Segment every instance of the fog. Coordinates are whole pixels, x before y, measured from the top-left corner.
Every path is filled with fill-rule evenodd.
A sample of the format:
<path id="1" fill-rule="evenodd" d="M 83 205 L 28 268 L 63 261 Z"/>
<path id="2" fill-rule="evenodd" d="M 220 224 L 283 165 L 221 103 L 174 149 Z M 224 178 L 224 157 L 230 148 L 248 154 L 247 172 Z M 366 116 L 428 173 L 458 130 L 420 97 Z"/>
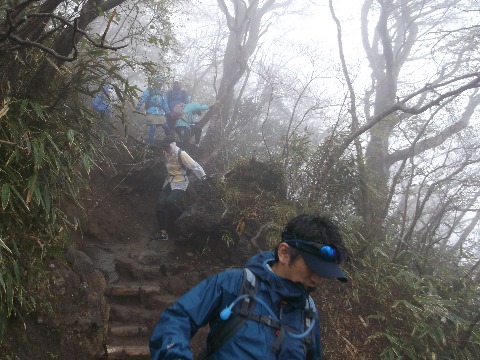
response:
<path id="1" fill-rule="evenodd" d="M 237 162 L 246 159 L 276 164 L 284 175 L 286 198 L 300 211 L 331 214 L 342 224 L 352 255 L 352 287 L 339 297 L 353 309 L 371 301 L 384 300 L 388 309 L 377 315 L 373 309 L 363 309 L 361 326 L 371 333 L 361 340 L 365 343 L 382 338 L 377 358 L 423 358 L 426 353 L 447 358 L 478 358 L 478 345 L 480 258 L 479 248 L 480 194 L 480 136 L 479 132 L 480 78 L 478 55 L 479 22 L 477 1 L 467 0 L 257 1 L 225 0 L 165 1 L 115 1 L 102 2 L 92 9 L 90 0 L 75 7 L 46 1 L 28 2 L 17 12 L 8 12 L 10 2 L 0 5 L 4 15 L 0 36 L 0 62 L 2 69 L 0 107 L 2 130 L 2 208 L 8 219 L 0 230 L 0 241 L 19 234 L 2 235 L 31 220 L 35 210 L 51 221 L 51 204 L 59 202 L 58 179 L 65 179 L 68 191 L 76 188 L 68 182 L 77 177 L 79 167 L 88 174 L 100 153 L 98 120 L 89 107 L 89 99 L 106 84 L 113 84 L 116 94 L 114 123 L 123 125 L 130 136 L 140 113 L 133 110 L 139 96 L 157 74 L 167 78 L 166 91 L 174 80 L 180 80 L 193 101 L 211 106 L 198 123 L 203 129 L 198 161 L 209 171 L 226 174 Z M 37 218 L 38 233 L 48 233 L 60 227 Z M 53 9 L 51 14 L 37 13 L 48 2 Z M 42 166 L 46 150 L 53 158 Z M 40 184 L 48 189 L 45 201 Z M 16 195 L 23 207 L 10 200 Z"/>

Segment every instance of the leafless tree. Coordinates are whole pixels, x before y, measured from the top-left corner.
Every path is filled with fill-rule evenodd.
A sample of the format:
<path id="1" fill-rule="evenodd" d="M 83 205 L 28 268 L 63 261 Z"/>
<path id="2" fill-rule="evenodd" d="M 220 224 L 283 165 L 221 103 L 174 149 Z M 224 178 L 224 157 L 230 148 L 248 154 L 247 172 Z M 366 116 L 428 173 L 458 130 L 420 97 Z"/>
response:
<path id="1" fill-rule="evenodd" d="M 209 153 L 213 155 L 225 146 L 224 125 L 232 110 L 235 86 L 246 72 L 248 67 L 248 59 L 255 52 L 258 42 L 268 27 L 264 22 L 266 16 L 275 9 L 284 8 L 290 4 L 293 0 L 278 1 L 274 0 L 254 1 L 247 3 L 237 0 L 232 0 L 228 4 L 223 0 L 218 0 L 218 5 L 226 19 L 229 33 L 222 64 L 222 75 L 218 89 L 218 95 L 215 106 L 210 113 L 202 119 L 202 125 L 211 120 L 205 143 L 213 150 Z"/>
<path id="2" fill-rule="evenodd" d="M 438 148 L 451 146 L 454 138 L 465 133 L 474 115 L 480 100 L 476 91 L 480 86 L 480 73 L 475 63 L 475 54 L 466 46 L 457 45 L 453 52 L 449 46 L 460 22 L 469 22 L 464 26 L 471 29 L 478 26 L 474 17 L 466 14 L 473 9 L 468 1 L 430 1 L 384 0 L 380 1 L 365 0 L 361 9 L 363 45 L 371 71 L 371 88 L 366 90 L 362 115 L 356 104 L 357 96 L 347 73 L 345 77 L 350 89 L 350 113 L 352 120 L 352 130 L 342 143 L 336 156 L 343 153 L 354 141 L 360 165 L 365 158 L 365 172 L 363 176 L 369 185 L 363 187 L 364 206 L 362 215 L 365 221 L 369 238 L 382 242 L 384 222 L 391 208 L 393 198 L 400 180 L 417 156 L 425 159 L 433 154 L 440 161 Z M 467 148 L 463 157 L 456 160 L 456 167 L 448 160 L 443 162 L 443 167 L 450 167 L 451 171 L 436 174 L 441 177 L 429 181 L 443 183 L 456 174 L 462 174 L 476 162 L 475 152 Z M 417 79 L 408 79 L 408 74 L 413 72 L 415 61 L 430 64 L 425 73 L 416 73 Z M 417 229 L 415 222 L 409 222 L 409 235 L 399 240 L 400 248 L 407 246 L 413 235 L 413 229 Z M 362 134 L 369 135 L 364 154 L 357 141 Z M 447 159 L 451 159 L 456 150 L 452 149 L 441 154 Z M 330 7 L 335 18 L 334 5 L 330 0 Z M 434 191 L 435 186 L 430 185 L 428 193 Z M 427 44 L 424 40 L 427 36 L 431 39 Z M 421 213 L 413 217 L 421 220 Z M 341 37 L 338 44 L 342 50 Z M 448 33 L 443 29 L 451 29 Z"/>

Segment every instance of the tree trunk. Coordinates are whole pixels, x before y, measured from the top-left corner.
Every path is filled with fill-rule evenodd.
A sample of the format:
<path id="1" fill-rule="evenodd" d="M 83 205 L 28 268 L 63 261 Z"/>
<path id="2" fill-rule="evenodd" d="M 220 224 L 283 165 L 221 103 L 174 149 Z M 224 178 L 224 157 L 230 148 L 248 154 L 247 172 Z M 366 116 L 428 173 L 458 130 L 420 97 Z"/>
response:
<path id="1" fill-rule="evenodd" d="M 250 1 L 247 6 L 246 2 L 239 0 L 233 0 L 233 15 L 230 11 L 223 0 L 217 0 L 218 4 L 221 10 L 225 15 L 230 32 L 228 39 L 223 62 L 223 71 L 215 107 L 212 112 L 210 125 L 204 139 L 206 153 L 217 153 L 224 146 L 225 142 L 224 126 L 227 120 L 231 115 L 232 108 L 234 101 L 234 92 L 235 86 L 245 73 L 247 69 L 249 57 L 253 54 L 256 49 L 259 40 L 262 34 L 262 18 L 268 12 L 280 7 L 285 7 L 293 1 L 291 0 L 280 2 L 273 0 L 269 0 L 260 5 L 258 0 Z"/>

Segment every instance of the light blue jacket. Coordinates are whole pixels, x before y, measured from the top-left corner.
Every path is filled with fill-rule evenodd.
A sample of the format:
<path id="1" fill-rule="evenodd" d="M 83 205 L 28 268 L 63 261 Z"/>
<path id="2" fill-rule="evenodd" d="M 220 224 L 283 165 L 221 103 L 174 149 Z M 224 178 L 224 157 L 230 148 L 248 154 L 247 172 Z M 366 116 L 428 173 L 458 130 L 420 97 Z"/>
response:
<path id="1" fill-rule="evenodd" d="M 165 115 L 171 114 L 168 107 L 167 100 L 163 91 L 159 89 L 147 88 L 143 93 L 138 102 L 136 106 L 136 110 L 139 111 L 144 103 L 145 105 L 146 114 Z"/>
<path id="2" fill-rule="evenodd" d="M 197 102 L 186 103 L 183 109 L 183 116 L 176 120 L 175 127 L 185 127 L 190 128 L 190 125 L 196 123 L 198 120 L 198 115 L 192 114 L 197 111 L 202 111 L 209 110 L 209 106 L 207 105 L 203 105 Z"/>
<path id="3" fill-rule="evenodd" d="M 169 308 L 163 312 L 151 335 L 150 344 L 151 360 L 170 359 L 194 359 L 189 344 L 190 340 L 200 327 L 210 324 L 210 337 L 215 336 L 215 331 L 220 321 L 219 312 L 233 302 L 241 291 L 243 276 L 243 269 L 230 269 L 204 280 L 181 297 Z M 252 257 L 245 266 L 257 275 L 258 285 L 257 297 L 267 305 L 293 334 L 302 333 L 304 324 L 302 317 L 309 291 L 302 284 L 292 282 L 273 273 L 268 264 L 272 264 L 274 260 L 274 252 L 265 252 Z M 271 360 L 275 359 L 301 360 L 305 359 L 305 348 L 302 340 L 285 335 L 277 353 L 274 352 L 273 346 L 277 338 L 275 329 L 255 320 L 247 319 L 246 323 L 214 353 L 210 356 L 208 360 L 243 360 L 254 359 Z M 313 327 L 313 354 L 310 359 L 321 360 L 320 325 L 316 320 Z M 258 300 L 254 308 L 254 313 L 261 315 L 270 314 Z M 288 302 L 281 306 L 284 301 Z"/>

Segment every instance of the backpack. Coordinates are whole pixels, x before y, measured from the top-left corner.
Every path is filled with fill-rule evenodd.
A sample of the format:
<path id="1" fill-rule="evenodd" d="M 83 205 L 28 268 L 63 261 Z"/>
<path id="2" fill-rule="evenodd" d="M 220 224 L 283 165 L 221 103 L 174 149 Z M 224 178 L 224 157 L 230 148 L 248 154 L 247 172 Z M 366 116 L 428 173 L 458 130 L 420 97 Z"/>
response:
<path id="1" fill-rule="evenodd" d="M 145 102 L 145 105 L 146 109 L 153 106 L 157 106 L 159 104 L 153 104 L 152 99 L 154 96 L 158 96 L 162 98 L 162 102 L 165 95 L 162 91 L 161 89 L 157 89 L 152 87 L 149 87 L 148 90 L 149 92 L 148 97 Z"/>
<path id="2" fill-rule="evenodd" d="M 275 352 L 279 350 L 285 334 L 284 329 L 279 323 L 270 316 L 264 315 L 253 314 L 253 310 L 255 303 L 255 298 L 258 288 L 257 276 L 248 268 L 243 268 L 243 278 L 241 290 L 237 296 L 246 295 L 251 296 L 245 298 L 241 303 L 239 311 L 233 313 L 231 317 L 221 323 L 218 327 L 214 335 L 214 339 L 210 339 L 205 349 L 198 355 L 198 360 L 207 360 L 209 356 L 219 350 L 223 344 L 237 332 L 245 323 L 247 319 L 254 320 L 262 323 L 275 329 L 277 333 L 277 339 L 273 347 Z M 302 310 L 302 317 L 304 321 L 304 328 L 308 327 L 312 318 L 314 317 L 314 312 L 311 306 L 314 306 L 313 301 L 309 296 L 306 302 L 305 309 Z M 311 331 L 308 336 L 302 339 L 305 349 L 306 359 L 313 359 L 313 331 Z"/>
<path id="3" fill-rule="evenodd" d="M 176 120 L 180 118 L 183 114 L 183 109 L 185 104 L 181 103 L 179 103 L 175 105 L 171 111 L 171 116 L 173 120 Z"/>
<path id="4" fill-rule="evenodd" d="M 178 162 L 182 169 L 186 172 L 186 176 L 190 175 L 192 171 L 192 170 L 186 167 L 182 160 L 181 155 L 182 150 L 180 149 L 179 149 L 177 154 Z"/>

